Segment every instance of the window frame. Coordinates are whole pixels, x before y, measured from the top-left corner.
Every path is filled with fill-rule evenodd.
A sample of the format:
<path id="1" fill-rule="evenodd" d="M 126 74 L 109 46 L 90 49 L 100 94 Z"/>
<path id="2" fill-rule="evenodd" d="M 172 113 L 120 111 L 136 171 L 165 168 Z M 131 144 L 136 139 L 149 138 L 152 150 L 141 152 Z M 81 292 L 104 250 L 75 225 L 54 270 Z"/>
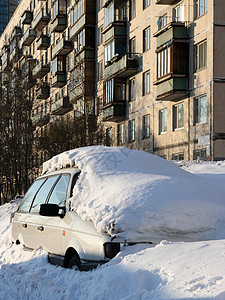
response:
<path id="1" fill-rule="evenodd" d="M 150 70 L 148 70 L 144 72 L 143 75 L 143 96 L 150 94 L 151 90 L 150 79 Z"/>
<path id="2" fill-rule="evenodd" d="M 128 142 L 131 143 L 135 142 L 135 119 L 131 119 L 133 120 L 129 120 L 128 123 Z"/>
<path id="3" fill-rule="evenodd" d="M 166 134 L 168 129 L 168 112 L 167 108 L 164 108 L 159 110 L 159 135 Z"/>
<path id="4" fill-rule="evenodd" d="M 143 31 L 143 52 L 146 52 L 151 49 L 151 26 L 146 27 Z"/>
<path id="5" fill-rule="evenodd" d="M 145 139 L 150 138 L 151 133 L 150 128 L 150 114 L 146 114 L 148 115 L 144 115 L 142 118 L 142 139 Z"/>
<path id="6" fill-rule="evenodd" d="M 184 129 L 184 102 L 179 102 L 181 103 L 178 103 L 174 105 L 173 106 L 173 129 L 174 131 Z M 182 120 L 180 121 L 179 117 L 180 109 L 183 109 L 181 110 L 183 117 L 183 122 Z M 178 108 L 181 106 L 182 106 L 182 108 Z M 182 122 L 181 124 L 179 123 Z"/>
<path id="7" fill-rule="evenodd" d="M 195 72 L 197 72 L 203 70 L 207 68 L 207 39 L 204 40 L 196 44 L 195 45 Z M 203 64 L 201 66 L 201 55 L 200 57 L 201 51 L 200 53 L 201 49 L 200 48 L 203 44 L 203 53 L 202 51 L 203 56 L 202 60 Z"/>
<path id="8" fill-rule="evenodd" d="M 196 19 L 202 16 L 207 13 L 207 0 L 195 0 L 196 17 Z M 203 12 L 202 13 L 200 12 L 201 8 L 201 5 L 203 8 Z M 203 6 L 200 4 L 203 2 Z"/>
<path id="9" fill-rule="evenodd" d="M 205 94 L 200 96 L 199 96 L 195 98 L 194 99 L 194 125 L 198 125 L 207 123 L 207 95 Z M 206 109 L 205 116 L 205 120 L 203 121 L 201 121 L 201 105 L 199 105 L 199 100 L 202 101 L 200 100 L 205 99 L 205 101 L 204 105 L 205 105 L 204 109 Z"/>
<path id="10" fill-rule="evenodd" d="M 144 10 L 150 6 L 151 4 L 151 0 L 143 0 L 143 10 Z"/>

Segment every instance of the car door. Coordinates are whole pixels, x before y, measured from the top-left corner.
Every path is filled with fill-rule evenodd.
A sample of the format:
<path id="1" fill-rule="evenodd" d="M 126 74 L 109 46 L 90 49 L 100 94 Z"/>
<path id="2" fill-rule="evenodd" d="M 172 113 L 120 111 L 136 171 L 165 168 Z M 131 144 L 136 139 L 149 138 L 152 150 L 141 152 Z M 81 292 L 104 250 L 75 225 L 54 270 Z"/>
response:
<path id="1" fill-rule="evenodd" d="M 43 221 L 40 215 L 39 214 L 40 205 L 46 202 L 50 193 L 51 192 L 59 177 L 59 175 L 55 175 L 53 176 L 47 177 L 42 185 L 36 194 L 34 198 L 30 209 L 29 214 L 27 214 L 27 228 L 29 228 L 29 235 L 27 238 L 28 242 L 33 241 L 32 243 L 32 247 L 30 248 L 35 248 L 40 245 L 39 239 L 39 235 L 40 233 L 43 229 Z"/>
<path id="2" fill-rule="evenodd" d="M 29 212 L 31 204 L 33 201 L 36 195 L 46 180 L 46 178 L 42 178 L 44 179 L 37 180 L 34 182 L 25 195 L 13 219 L 12 230 L 12 235 L 14 240 L 18 240 L 26 246 L 26 247 L 31 248 L 35 248 L 37 244 L 37 238 L 36 229 L 35 231 L 31 224 L 33 223 L 32 217 Z"/>
<path id="3" fill-rule="evenodd" d="M 48 216 L 39 216 L 43 227 L 41 231 L 39 231 L 38 238 L 40 244 L 44 249 L 50 253 L 61 255 L 62 253 L 62 240 L 65 233 L 65 229 L 67 228 L 68 224 L 66 224 L 64 218 L 59 216 L 50 217 Z M 65 212 L 64 211 L 68 192 L 68 187 L 70 179 L 70 174 L 62 174 L 55 185 L 51 193 L 47 202 L 52 204 L 56 204 L 63 209 L 61 209 L 61 213 Z"/>

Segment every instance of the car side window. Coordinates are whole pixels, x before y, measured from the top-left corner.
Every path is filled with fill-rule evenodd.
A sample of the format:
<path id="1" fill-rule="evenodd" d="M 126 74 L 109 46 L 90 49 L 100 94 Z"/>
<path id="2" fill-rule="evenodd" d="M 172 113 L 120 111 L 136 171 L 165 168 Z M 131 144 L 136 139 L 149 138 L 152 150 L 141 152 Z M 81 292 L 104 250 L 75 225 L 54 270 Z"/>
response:
<path id="1" fill-rule="evenodd" d="M 64 206 L 65 204 L 67 194 L 68 184 L 70 179 L 70 175 L 66 174 L 65 174 L 63 175 L 62 175 L 55 186 L 49 199 L 48 203 L 60 205 L 58 206 Z"/>
<path id="2" fill-rule="evenodd" d="M 80 174 L 80 172 L 78 173 L 76 173 L 73 178 L 72 180 L 71 187 L 70 197 L 74 196 L 73 195 L 73 190 L 78 178 Z"/>
<path id="3" fill-rule="evenodd" d="M 41 179 L 34 182 L 29 189 L 25 195 L 22 201 L 18 210 L 19 211 L 28 212 L 32 201 L 36 194 L 39 189 L 46 179 L 46 178 L 42 179 Z"/>
<path id="4" fill-rule="evenodd" d="M 48 196 L 54 185 L 56 181 L 59 177 L 59 175 L 55 175 L 55 176 L 48 177 L 48 178 L 37 193 L 32 205 L 30 213 L 31 212 L 38 213 L 39 211 L 40 205 L 46 202 Z"/>

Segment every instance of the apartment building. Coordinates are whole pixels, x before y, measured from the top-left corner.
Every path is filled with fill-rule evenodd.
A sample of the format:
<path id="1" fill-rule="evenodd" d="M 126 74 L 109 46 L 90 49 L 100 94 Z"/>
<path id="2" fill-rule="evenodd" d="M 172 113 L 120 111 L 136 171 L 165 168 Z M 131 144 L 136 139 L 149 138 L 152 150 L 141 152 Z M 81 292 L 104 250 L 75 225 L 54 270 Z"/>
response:
<path id="1" fill-rule="evenodd" d="M 225 70 L 223 66 L 224 48 L 225 10 L 222 0 L 185 0 L 181 1 L 167 0 L 78 0 L 53 0 L 21 0 L 12 18 L 0 39 L 1 58 L 2 62 L 1 70 L 3 78 L 15 68 L 22 70 L 22 79 L 32 101 L 32 124 L 37 135 L 51 123 L 78 117 L 88 110 L 95 114 L 96 122 L 104 126 L 106 132 L 108 145 L 116 145 L 139 149 L 173 160 L 182 159 L 191 160 L 200 157 L 216 160 L 225 159 L 225 98 Z"/>

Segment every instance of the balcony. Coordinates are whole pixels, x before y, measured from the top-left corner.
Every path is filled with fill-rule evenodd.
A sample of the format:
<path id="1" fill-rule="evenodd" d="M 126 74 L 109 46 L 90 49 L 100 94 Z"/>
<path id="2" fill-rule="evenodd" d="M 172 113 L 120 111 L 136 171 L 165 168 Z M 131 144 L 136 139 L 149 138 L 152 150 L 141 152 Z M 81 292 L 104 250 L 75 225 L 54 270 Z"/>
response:
<path id="1" fill-rule="evenodd" d="M 110 23 L 103 31 L 103 38 L 104 43 L 108 41 L 108 40 L 113 38 L 114 37 L 125 37 L 127 36 L 126 27 L 126 22 L 122 21 L 117 21 Z"/>
<path id="2" fill-rule="evenodd" d="M 106 79 L 112 77 L 118 76 L 122 78 L 128 78 L 131 76 L 132 76 L 138 72 L 138 62 L 137 57 L 131 58 L 130 59 L 128 54 L 126 54 L 120 59 L 114 62 L 113 63 L 111 59 L 112 64 L 104 68 L 104 79 Z"/>
<path id="3" fill-rule="evenodd" d="M 2 71 L 5 72 L 9 72 L 12 68 L 12 63 L 10 61 L 10 56 L 8 52 L 8 54 L 5 58 L 4 56 L 4 61 L 2 58 Z"/>
<path id="4" fill-rule="evenodd" d="M 86 60 L 94 60 L 95 58 L 95 53 L 94 49 L 89 49 L 84 47 L 81 51 L 77 52 L 75 55 L 75 61 L 74 63 L 75 65 L 80 63 L 81 61 Z"/>
<path id="5" fill-rule="evenodd" d="M 164 81 L 161 82 L 157 84 L 157 96 L 156 100 L 161 101 L 175 101 L 184 98 L 188 96 L 188 79 L 184 77 L 175 77 L 169 76 L 169 78 L 165 78 Z"/>
<path id="6" fill-rule="evenodd" d="M 38 14 L 34 20 L 33 23 L 33 28 L 37 30 L 37 31 L 41 31 L 45 25 L 46 26 L 49 22 L 50 20 L 50 16 L 43 8 Z"/>
<path id="7" fill-rule="evenodd" d="M 22 39 L 22 46 L 30 46 L 35 39 L 37 34 L 37 32 L 31 28 L 29 28 L 24 35 Z"/>
<path id="8" fill-rule="evenodd" d="M 22 35 L 22 28 L 18 26 L 15 26 L 12 32 L 10 40 L 12 41 L 14 38 L 19 37 L 19 39 Z"/>
<path id="9" fill-rule="evenodd" d="M 73 49 L 73 43 L 67 40 L 63 39 L 61 39 L 52 49 L 52 59 L 56 56 L 58 55 L 65 56 L 69 54 Z"/>
<path id="10" fill-rule="evenodd" d="M 62 32 L 66 29 L 67 25 L 67 16 L 65 15 L 58 15 L 58 17 L 57 15 L 53 21 L 52 20 L 51 28 L 51 32 Z"/>
<path id="11" fill-rule="evenodd" d="M 39 62 L 35 68 L 34 68 L 32 72 L 34 77 L 37 78 L 41 79 L 44 76 L 48 73 L 50 72 L 50 66 L 49 64 L 45 64 L 41 61 L 42 62 Z"/>
<path id="12" fill-rule="evenodd" d="M 44 116 L 40 113 L 39 113 L 34 116 L 32 116 L 32 125 L 35 126 L 41 126 L 46 125 L 49 121 L 49 114 Z"/>
<path id="13" fill-rule="evenodd" d="M 44 35 L 42 34 L 37 40 L 37 50 L 44 50 L 48 49 L 48 48 L 50 45 L 50 37 L 48 35 Z"/>
<path id="14" fill-rule="evenodd" d="M 179 1 L 176 0 L 156 0 L 156 4 L 167 5 L 172 5 L 177 2 Z"/>
<path id="15" fill-rule="evenodd" d="M 24 14 L 22 16 L 21 20 L 22 24 L 31 24 L 31 23 L 33 19 L 33 12 L 29 11 L 30 10 L 25 10 Z"/>
<path id="16" fill-rule="evenodd" d="M 48 83 L 43 83 L 38 89 L 37 87 L 36 94 L 36 98 L 39 99 L 46 99 L 50 97 L 50 87 Z"/>
<path id="17" fill-rule="evenodd" d="M 21 63 L 22 63 L 22 82 L 23 86 L 24 86 L 29 89 L 33 87 L 36 83 L 36 79 L 33 76 L 32 71 L 34 67 L 35 63 L 36 60 L 30 57 L 27 57 L 23 59 Z"/>
<path id="18" fill-rule="evenodd" d="M 86 16 L 85 14 L 74 24 L 73 24 L 70 30 L 69 34 L 69 38 L 70 40 L 74 38 L 74 37 L 78 32 L 81 28 L 83 28 L 86 23 Z"/>
<path id="19" fill-rule="evenodd" d="M 62 115 L 72 110 L 73 108 L 74 107 L 70 104 L 69 99 L 69 97 L 67 96 L 68 97 L 63 97 L 59 99 L 55 102 L 52 105 L 52 114 L 55 115 Z"/>
<path id="20" fill-rule="evenodd" d="M 73 103 L 79 98 L 83 96 L 84 96 L 85 92 L 85 83 L 83 82 L 75 86 L 70 86 L 69 94 L 70 102 Z"/>
<path id="21" fill-rule="evenodd" d="M 20 49 L 17 47 L 15 47 L 10 54 L 10 58 L 9 59 L 11 63 L 15 63 L 18 62 L 18 61 L 20 58 L 22 54 L 22 49 Z"/>
<path id="22" fill-rule="evenodd" d="M 126 102 L 123 100 L 119 101 L 119 100 L 115 101 L 103 106 L 103 121 L 115 121 L 115 122 L 123 120 L 126 116 Z"/>
<path id="23" fill-rule="evenodd" d="M 57 73 L 53 75 L 52 78 L 52 87 L 62 87 L 66 85 L 67 81 L 67 75 L 65 73 L 55 72 Z"/>
<path id="24" fill-rule="evenodd" d="M 167 46 L 171 44 L 175 41 L 180 42 L 187 41 L 188 37 L 187 32 L 187 28 L 185 25 L 185 23 L 177 22 L 172 22 L 167 25 L 167 26 L 156 32 L 153 36 L 157 38 L 157 48 L 164 46 L 162 45 L 167 45 Z"/>

